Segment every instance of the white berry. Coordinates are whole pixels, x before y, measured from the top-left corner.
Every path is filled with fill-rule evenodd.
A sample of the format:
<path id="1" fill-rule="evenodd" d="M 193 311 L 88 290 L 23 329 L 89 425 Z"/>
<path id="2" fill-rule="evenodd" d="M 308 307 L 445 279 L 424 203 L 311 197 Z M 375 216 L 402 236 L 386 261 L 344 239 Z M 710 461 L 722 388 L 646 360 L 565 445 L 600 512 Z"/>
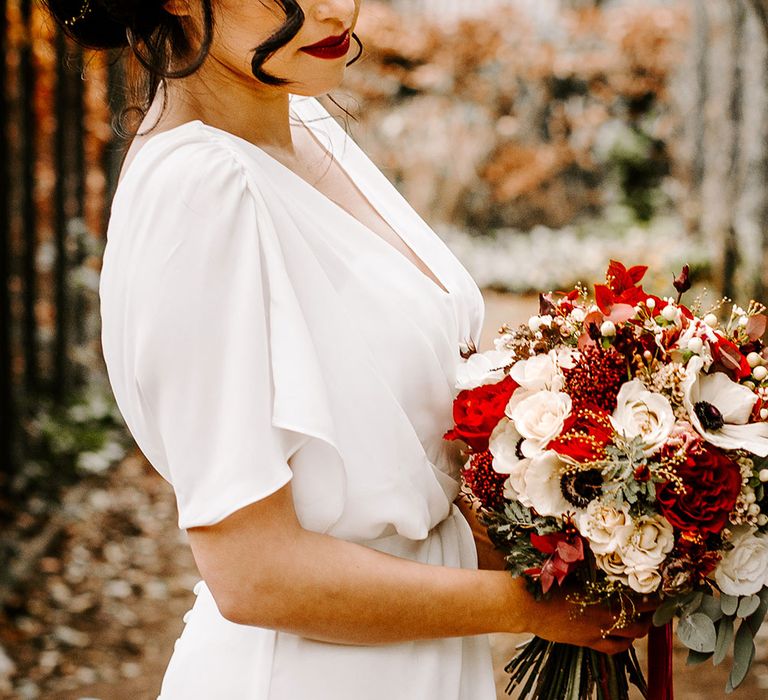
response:
<path id="1" fill-rule="evenodd" d="M 661 314 L 664 319 L 670 322 L 674 322 L 678 317 L 679 312 L 677 307 L 671 304 L 669 304 L 662 310 Z"/>
<path id="2" fill-rule="evenodd" d="M 759 480 L 764 483 L 768 482 L 768 469 L 763 469 L 759 472 L 758 476 Z"/>
<path id="3" fill-rule="evenodd" d="M 611 321 L 605 321 L 601 326 L 600 333 L 605 337 L 611 337 L 616 335 L 616 329 L 615 324 Z"/>
<path id="4" fill-rule="evenodd" d="M 647 300 L 646 298 L 646 305 L 648 309 L 654 309 L 656 305 L 656 301 L 652 298 L 648 298 Z"/>
<path id="5" fill-rule="evenodd" d="M 696 354 L 700 354 L 703 349 L 703 342 L 701 338 L 697 337 L 692 337 L 688 342 L 687 349 L 692 352 Z"/>
<path id="6" fill-rule="evenodd" d="M 762 365 L 754 368 L 753 375 L 756 380 L 760 382 L 764 381 L 768 376 L 768 368 Z"/>
<path id="7" fill-rule="evenodd" d="M 718 320 L 716 315 L 712 313 L 708 313 L 703 319 L 705 324 L 710 327 L 716 327 L 718 324 Z"/>
<path id="8" fill-rule="evenodd" d="M 533 316 L 528 320 L 528 325 L 530 330 L 535 333 L 540 329 L 541 325 L 541 320 L 539 316 Z"/>
<path id="9" fill-rule="evenodd" d="M 747 361 L 750 367 L 753 368 L 761 364 L 761 358 L 759 354 L 755 352 L 750 352 L 747 357 Z"/>

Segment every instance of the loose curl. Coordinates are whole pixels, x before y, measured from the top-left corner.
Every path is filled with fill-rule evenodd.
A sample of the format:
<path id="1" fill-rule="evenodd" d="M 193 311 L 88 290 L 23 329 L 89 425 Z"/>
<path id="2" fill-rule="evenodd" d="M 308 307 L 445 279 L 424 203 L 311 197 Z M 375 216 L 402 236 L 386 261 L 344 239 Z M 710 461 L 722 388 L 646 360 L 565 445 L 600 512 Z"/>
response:
<path id="1" fill-rule="evenodd" d="M 214 14 L 211 0 L 202 0 L 203 20 L 202 35 L 196 50 L 181 18 L 163 9 L 163 0 L 87 0 L 90 4 L 88 11 L 71 24 L 65 22 L 80 12 L 83 0 L 41 0 L 49 12 L 69 37 L 82 46 L 95 50 L 130 49 L 135 65 L 127 65 L 127 103 L 116 116 L 114 130 L 124 138 L 131 138 L 138 133 L 124 128 L 129 116 L 133 112 L 140 114 L 139 121 L 144 118 L 160 87 L 164 88 L 161 115 L 165 110 L 167 99 L 167 80 L 187 77 L 199 69 L 209 54 L 214 30 Z M 285 13 L 285 21 L 272 35 L 255 48 L 251 64 L 252 75 L 260 81 L 271 86 L 286 85 L 292 81 L 272 75 L 262 69 L 264 63 L 297 35 L 304 23 L 304 13 L 296 0 L 273 0 Z M 358 46 L 358 52 L 346 65 L 351 65 L 359 59 L 364 47 L 354 31 L 351 36 Z M 181 68 L 170 69 L 179 60 L 187 62 Z"/>

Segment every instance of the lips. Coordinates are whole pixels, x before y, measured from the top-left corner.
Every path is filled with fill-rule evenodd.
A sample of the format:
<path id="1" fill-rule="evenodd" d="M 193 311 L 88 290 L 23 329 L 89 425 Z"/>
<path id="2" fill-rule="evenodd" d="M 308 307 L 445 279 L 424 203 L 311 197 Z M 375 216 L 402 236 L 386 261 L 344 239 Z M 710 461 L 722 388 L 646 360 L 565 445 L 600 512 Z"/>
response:
<path id="1" fill-rule="evenodd" d="M 350 34 L 348 29 L 342 35 L 329 37 L 321 41 L 306 47 L 302 47 L 300 50 L 310 55 L 321 58 L 328 59 L 333 59 L 341 57 L 348 53 L 350 45 Z"/>

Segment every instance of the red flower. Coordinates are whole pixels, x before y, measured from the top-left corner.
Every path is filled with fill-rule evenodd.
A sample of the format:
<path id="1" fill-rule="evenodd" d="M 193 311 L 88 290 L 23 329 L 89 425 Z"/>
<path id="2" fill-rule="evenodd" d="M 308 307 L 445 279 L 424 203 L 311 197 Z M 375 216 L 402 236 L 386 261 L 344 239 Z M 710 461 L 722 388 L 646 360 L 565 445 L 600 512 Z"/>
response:
<path id="1" fill-rule="evenodd" d="M 620 305 L 632 307 L 645 300 L 648 296 L 639 284 L 647 270 L 647 266 L 635 266 L 628 269 L 620 262 L 612 260 L 607 271 L 605 285 L 595 285 L 595 300 L 600 309 L 606 316 L 610 316 L 615 306 Z"/>
<path id="2" fill-rule="evenodd" d="M 657 497 L 663 514 L 672 525 L 680 530 L 702 533 L 703 535 L 720 533 L 727 523 L 741 489 L 742 481 L 739 466 L 720 449 L 707 445 L 699 451 L 689 454 L 684 462 L 676 466 L 675 471 L 683 482 L 685 493 L 678 493 L 675 489 L 675 483 L 671 481 L 667 482 L 658 489 Z"/>
<path id="3" fill-rule="evenodd" d="M 716 365 L 722 368 L 734 381 L 739 381 L 751 375 L 752 371 L 746 358 L 735 344 L 718 334 L 718 342 L 710 345 Z"/>
<path id="4" fill-rule="evenodd" d="M 612 439 L 614 430 L 609 420 L 608 412 L 593 404 L 584 404 L 572 413 L 566 420 L 560 435 L 547 444 L 547 448 L 581 463 L 592 462 L 603 458 L 605 454 L 604 448 Z"/>
<path id="5" fill-rule="evenodd" d="M 493 430 L 504 416 L 504 409 L 518 385 L 511 377 L 507 376 L 501 382 L 461 391 L 456 398 L 453 405 L 453 414 L 455 427 L 444 435 L 445 440 L 463 440 L 476 452 L 482 452 L 488 449 L 489 438 Z"/>
<path id="6" fill-rule="evenodd" d="M 527 569 L 524 573 L 540 580 L 543 593 L 547 593 L 556 579 L 560 586 L 569 573 L 575 569 L 580 561 L 584 561 L 584 545 L 581 536 L 570 536 L 564 533 L 552 533 L 544 536 L 531 532 L 531 543 L 539 551 L 550 556 L 541 568 Z"/>

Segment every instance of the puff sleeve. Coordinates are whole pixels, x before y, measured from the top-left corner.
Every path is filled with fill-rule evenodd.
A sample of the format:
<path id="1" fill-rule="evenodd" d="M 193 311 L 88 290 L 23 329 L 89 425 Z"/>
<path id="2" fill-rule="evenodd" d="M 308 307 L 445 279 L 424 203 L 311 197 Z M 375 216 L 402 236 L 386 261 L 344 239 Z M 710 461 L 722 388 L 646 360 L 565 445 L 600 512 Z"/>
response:
<path id="1" fill-rule="evenodd" d="M 161 471 L 167 473 L 176 495 L 180 528 L 213 524 L 245 506 L 278 490 L 293 477 L 288 461 L 297 435 L 272 425 L 274 389 L 269 344 L 269 286 L 260 243 L 260 228 L 269 214 L 235 155 L 220 143 L 195 143 L 179 145 L 141 185 L 148 194 L 137 231 L 151 231 L 142 244 L 133 289 L 140 289 L 141 309 L 136 326 L 136 380 L 145 419 L 153 428 L 163 463 Z"/>

